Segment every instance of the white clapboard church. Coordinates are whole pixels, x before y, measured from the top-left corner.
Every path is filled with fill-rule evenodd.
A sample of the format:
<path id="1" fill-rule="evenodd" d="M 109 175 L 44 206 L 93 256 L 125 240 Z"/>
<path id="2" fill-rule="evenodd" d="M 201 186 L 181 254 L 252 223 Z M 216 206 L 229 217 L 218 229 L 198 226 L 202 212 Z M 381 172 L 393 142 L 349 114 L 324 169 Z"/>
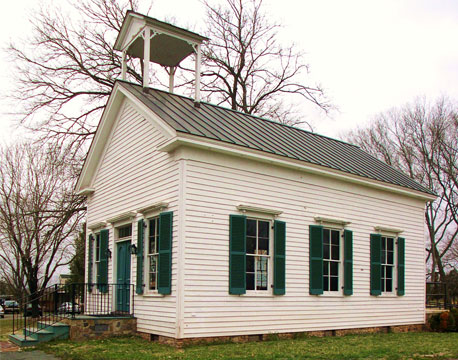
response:
<path id="1" fill-rule="evenodd" d="M 137 319 L 137 330 L 154 338 L 182 339 L 390 327 L 425 323 L 424 203 L 435 199 L 434 194 L 408 177 L 351 144 L 200 101 L 201 44 L 208 39 L 197 34 L 137 13 L 129 11 L 114 46 L 123 54 L 122 79 L 115 82 L 76 187 L 77 193 L 87 196 L 87 241 L 86 278 L 93 294 L 103 294 L 114 311 L 130 311 Z M 174 71 L 181 61 L 195 52 L 195 98 L 173 94 Z M 149 70 L 151 62 L 170 68 L 169 92 L 150 87 Z M 126 54 L 143 60 L 143 85 L 126 82 Z M 106 291 L 108 284 L 134 284 L 127 294 Z"/>

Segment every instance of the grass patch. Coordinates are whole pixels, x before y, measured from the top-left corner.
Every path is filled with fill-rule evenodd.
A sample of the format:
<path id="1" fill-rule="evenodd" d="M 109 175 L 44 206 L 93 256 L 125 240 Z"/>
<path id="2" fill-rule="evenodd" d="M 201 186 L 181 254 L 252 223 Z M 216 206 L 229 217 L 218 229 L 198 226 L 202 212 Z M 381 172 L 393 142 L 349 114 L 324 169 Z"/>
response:
<path id="1" fill-rule="evenodd" d="M 402 333 L 394 334 L 350 335 L 342 337 L 329 337 L 323 338 L 311 337 L 289 340 L 278 340 L 240 344 L 197 345 L 179 349 L 133 337 L 116 338 L 104 340 L 94 340 L 83 342 L 60 341 L 40 345 L 39 349 L 65 359 L 72 360 L 92 359 L 96 360 L 109 359 L 130 359 L 134 360 L 155 359 L 211 360 L 216 359 L 351 359 L 448 359 L 458 357 L 458 333 Z"/>

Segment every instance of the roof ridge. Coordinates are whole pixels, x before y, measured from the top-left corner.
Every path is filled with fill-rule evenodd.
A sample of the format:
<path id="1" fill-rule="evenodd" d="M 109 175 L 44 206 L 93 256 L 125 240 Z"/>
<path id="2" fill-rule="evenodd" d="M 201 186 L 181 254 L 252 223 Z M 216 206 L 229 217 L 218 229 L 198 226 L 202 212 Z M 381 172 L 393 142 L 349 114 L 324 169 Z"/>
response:
<path id="1" fill-rule="evenodd" d="M 338 139 L 325 135 L 314 132 L 290 125 L 278 122 L 270 119 L 255 115 L 246 113 L 241 111 L 232 109 L 222 106 L 213 104 L 209 102 L 203 101 L 199 101 L 206 105 L 229 111 L 251 117 L 258 120 L 264 121 L 288 128 L 298 131 L 304 132 L 311 135 L 327 139 L 357 148 L 360 148 L 360 146 Z M 148 86 L 148 90 L 158 91 L 166 94 L 170 96 L 174 96 L 187 99 L 193 101 L 195 100 L 188 96 L 169 92 L 165 90 L 149 87 Z M 120 82 L 139 87 L 142 85 L 133 83 L 128 81 L 117 79 L 116 82 Z"/>

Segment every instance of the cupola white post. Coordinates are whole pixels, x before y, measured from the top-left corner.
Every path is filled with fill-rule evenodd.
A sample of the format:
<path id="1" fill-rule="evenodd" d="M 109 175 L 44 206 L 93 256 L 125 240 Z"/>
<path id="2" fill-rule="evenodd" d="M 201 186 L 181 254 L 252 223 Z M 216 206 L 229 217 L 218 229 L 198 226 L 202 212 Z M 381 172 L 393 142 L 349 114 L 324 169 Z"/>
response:
<path id="1" fill-rule="evenodd" d="M 151 38 L 150 33 L 150 27 L 146 26 L 144 30 L 144 46 L 143 67 L 143 88 L 148 88 L 149 86 L 149 80 L 150 58 L 150 42 Z"/>
<path id="2" fill-rule="evenodd" d="M 195 48 L 196 53 L 195 74 L 195 102 L 198 103 L 200 102 L 200 91 L 201 71 L 201 45 L 197 44 Z"/>
<path id="3" fill-rule="evenodd" d="M 175 67 L 170 67 L 169 70 L 169 92 L 172 93 L 173 93 L 174 87 L 174 77 L 176 69 Z"/>
<path id="4" fill-rule="evenodd" d="M 122 54 L 121 74 L 121 79 L 125 81 L 126 79 L 126 51 L 123 51 Z"/>

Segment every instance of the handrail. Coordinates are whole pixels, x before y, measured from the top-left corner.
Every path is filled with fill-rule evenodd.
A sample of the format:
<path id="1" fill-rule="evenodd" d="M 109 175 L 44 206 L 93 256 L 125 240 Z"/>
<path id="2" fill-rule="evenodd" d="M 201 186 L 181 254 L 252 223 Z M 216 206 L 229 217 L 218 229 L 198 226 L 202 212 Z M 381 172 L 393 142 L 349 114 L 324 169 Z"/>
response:
<path id="1" fill-rule="evenodd" d="M 133 317 L 134 311 L 134 284 L 127 283 L 123 284 L 115 283 L 73 283 L 62 285 L 54 285 L 45 289 L 41 295 L 33 297 L 19 305 L 18 312 L 13 311 L 13 334 L 23 328 L 25 340 L 29 336 L 66 318 L 75 318 L 76 314 L 84 313 L 85 315 L 104 316 L 110 315 L 125 316 Z"/>

